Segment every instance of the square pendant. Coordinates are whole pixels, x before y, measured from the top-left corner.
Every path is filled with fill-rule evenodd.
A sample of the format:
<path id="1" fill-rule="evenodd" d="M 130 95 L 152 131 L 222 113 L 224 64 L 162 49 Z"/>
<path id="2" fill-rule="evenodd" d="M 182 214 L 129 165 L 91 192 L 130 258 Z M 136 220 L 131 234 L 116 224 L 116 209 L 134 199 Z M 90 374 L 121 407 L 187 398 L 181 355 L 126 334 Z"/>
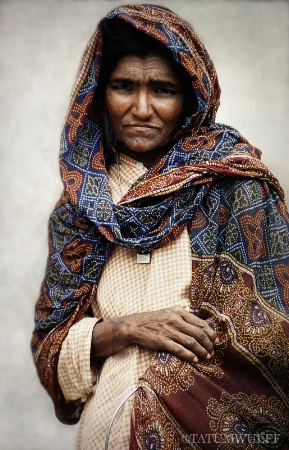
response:
<path id="1" fill-rule="evenodd" d="M 149 253 L 137 253 L 137 257 L 136 260 L 137 264 L 149 264 L 151 261 L 151 254 Z"/>

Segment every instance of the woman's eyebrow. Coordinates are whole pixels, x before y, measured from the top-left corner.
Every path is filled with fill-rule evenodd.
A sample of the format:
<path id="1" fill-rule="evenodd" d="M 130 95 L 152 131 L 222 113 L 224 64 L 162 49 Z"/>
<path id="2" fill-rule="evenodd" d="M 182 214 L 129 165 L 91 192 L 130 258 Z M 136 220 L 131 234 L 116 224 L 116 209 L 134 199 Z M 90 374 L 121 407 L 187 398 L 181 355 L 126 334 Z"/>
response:
<path id="1" fill-rule="evenodd" d="M 167 88 L 176 88 L 178 84 L 171 81 L 160 80 L 156 79 L 156 80 L 153 79 L 149 81 L 149 84 L 154 85 L 155 85 Z"/>
<path id="2" fill-rule="evenodd" d="M 108 81 L 110 82 L 125 83 L 133 83 L 134 81 L 134 80 L 128 77 L 123 77 L 125 78 L 112 78 Z"/>
<path id="3" fill-rule="evenodd" d="M 171 81 L 167 81 L 162 79 L 150 79 L 149 81 L 148 79 L 148 84 L 155 86 L 155 85 L 168 88 L 176 88 L 178 84 Z M 125 83 L 134 84 L 136 85 L 140 83 L 136 80 L 132 78 L 128 77 L 122 77 L 120 78 L 113 78 L 108 82 L 113 83 Z"/>

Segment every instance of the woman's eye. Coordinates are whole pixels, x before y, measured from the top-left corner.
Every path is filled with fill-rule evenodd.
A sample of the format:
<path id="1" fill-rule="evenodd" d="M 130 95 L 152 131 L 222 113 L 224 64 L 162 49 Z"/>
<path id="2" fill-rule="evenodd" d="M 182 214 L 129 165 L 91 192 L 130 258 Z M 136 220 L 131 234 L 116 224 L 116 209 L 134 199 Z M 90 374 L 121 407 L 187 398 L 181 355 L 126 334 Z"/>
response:
<path id="1" fill-rule="evenodd" d="M 132 88 L 129 84 L 123 83 L 119 84 L 114 84 L 110 86 L 113 90 L 120 91 L 125 91 L 129 92 L 133 89 Z"/>
<path id="2" fill-rule="evenodd" d="M 160 88 L 156 88 L 155 91 L 157 94 L 174 95 L 176 94 L 176 91 L 172 89 L 161 87 Z"/>

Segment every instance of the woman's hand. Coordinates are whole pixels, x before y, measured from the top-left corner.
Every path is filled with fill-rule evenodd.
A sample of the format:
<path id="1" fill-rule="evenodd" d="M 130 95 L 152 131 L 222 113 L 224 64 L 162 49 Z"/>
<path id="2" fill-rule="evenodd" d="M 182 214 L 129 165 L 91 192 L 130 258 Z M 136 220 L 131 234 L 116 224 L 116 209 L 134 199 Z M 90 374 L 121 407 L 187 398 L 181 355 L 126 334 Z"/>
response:
<path id="1" fill-rule="evenodd" d="M 92 346 L 92 355 L 98 357 L 105 357 L 118 352 L 132 344 L 136 344 L 147 349 L 167 351 L 189 362 L 198 362 L 198 358 L 205 359 L 209 359 L 213 354 L 214 349 L 213 345 L 218 342 L 215 331 L 203 320 L 179 306 L 173 307 L 150 312 L 137 313 L 122 317 L 109 319 L 103 322 L 96 324 L 93 331 Z"/>

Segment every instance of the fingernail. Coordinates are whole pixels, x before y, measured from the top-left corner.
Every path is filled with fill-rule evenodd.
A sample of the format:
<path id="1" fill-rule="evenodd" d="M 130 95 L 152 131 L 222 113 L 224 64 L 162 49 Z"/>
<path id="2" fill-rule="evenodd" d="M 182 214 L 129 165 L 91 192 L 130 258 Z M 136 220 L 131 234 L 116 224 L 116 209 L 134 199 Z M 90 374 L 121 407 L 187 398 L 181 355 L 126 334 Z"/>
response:
<path id="1" fill-rule="evenodd" d="M 218 337 L 217 337 L 214 342 L 214 344 L 219 344 L 219 342 L 220 342 Z"/>
<path id="2" fill-rule="evenodd" d="M 211 355 L 208 353 L 206 359 L 208 359 L 206 360 L 211 359 Z"/>
<path id="3" fill-rule="evenodd" d="M 210 357 L 213 357 L 215 353 L 214 350 L 213 350 L 210 355 L 212 356 Z"/>
<path id="4" fill-rule="evenodd" d="M 198 362 L 198 358 L 195 356 L 193 360 L 194 363 L 197 363 Z"/>

